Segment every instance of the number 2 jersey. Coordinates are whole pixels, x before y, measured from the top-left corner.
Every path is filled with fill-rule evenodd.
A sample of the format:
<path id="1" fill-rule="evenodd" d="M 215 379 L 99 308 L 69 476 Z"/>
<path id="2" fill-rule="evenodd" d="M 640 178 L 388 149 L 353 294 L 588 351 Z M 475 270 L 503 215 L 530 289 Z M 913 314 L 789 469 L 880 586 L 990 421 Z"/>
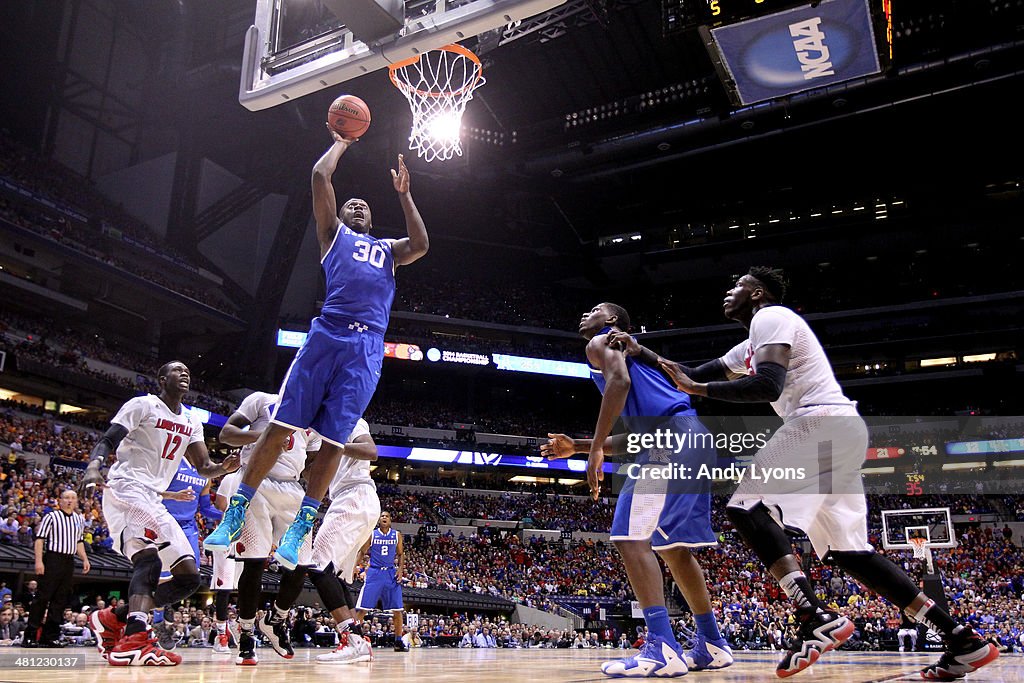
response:
<path id="1" fill-rule="evenodd" d="M 322 439 L 315 431 L 308 429 L 296 429 L 283 446 L 277 461 L 267 475 L 268 478 L 280 481 L 298 481 L 305 466 L 306 453 L 320 450 Z M 279 395 L 263 392 L 254 392 L 246 397 L 236 410 L 249 421 L 251 430 L 262 431 L 270 424 L 272 414 L 279 399 Z M 245 468 L 255 445 L 247 445 L 241 450 L 241 465 Z"/>
<path id="2" fill-rule="evenodd" d="M 107 478 L 110 483 L 120 480 L 139 483 L 156 492 L 166 491 L 175 476 L 185 451 L 191 444 L 203 440 L 203 426 L 199 416 L 182 408 L 180 413 L 174 413 L 156 394 L 133 398 L 125 403 L 110 422 L 126 428 L 129 432 L 117 448 L 115 464 L 111 466 Z"/>
<path id="3" fill-rule="evenodd" d="M 356 322 L 364 324 L 380 334 L 386 330 L 395 293 L 395 266 L 392 253 L 392 240 L 378 239 L 367 234 L 358 233 L 341 224 L 338 228 L 335 238 L 322 260 L 322 265 L 326 279 L 326 294 L 320 317 L 334 325 Z"/>
<path id="4" fill-rule="evenodd" d="M 393 526 L 385 535 L 379 528 L 373 529 L 371 544 L 369 550 L 369 568 L 374 569 L 391 569 L 395 567 L 397 555 L 398 541 L 398 532 Z"/>

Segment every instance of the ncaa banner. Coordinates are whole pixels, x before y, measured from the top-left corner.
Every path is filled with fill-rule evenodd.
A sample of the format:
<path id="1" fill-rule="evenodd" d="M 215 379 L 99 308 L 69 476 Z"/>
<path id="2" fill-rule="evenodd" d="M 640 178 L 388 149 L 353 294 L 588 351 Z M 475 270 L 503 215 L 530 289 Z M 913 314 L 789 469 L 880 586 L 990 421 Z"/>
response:
<path id="1" fill-rule="evenodd" d="M 713 29 L 711 35 L 723 67 L 741 103 L 745 105 L 834 84 L 880 72 L 881 68 L 873 27 L 869 0 L 824 0 L 815 6 L 805 6 Z"/>

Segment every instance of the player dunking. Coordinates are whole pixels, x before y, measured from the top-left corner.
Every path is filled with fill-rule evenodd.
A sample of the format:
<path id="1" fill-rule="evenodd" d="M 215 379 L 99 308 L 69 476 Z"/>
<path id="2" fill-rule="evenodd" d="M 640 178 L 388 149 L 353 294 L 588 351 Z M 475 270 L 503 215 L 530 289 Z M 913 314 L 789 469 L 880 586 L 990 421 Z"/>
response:
<path id="1" fill-rule="evenodd" d="M 161 492 L 168 490 L 183 454 L 203 477 L 219 476 L 237 469 L 239 458 L 231 456 L 220 466 L 211 462 L 203 437 L 203 426 L 198 416 L 184 412 L 181 402 L 190 385 L 189 370 L 182 362 L 169 362 L 158 370 L 160 394 L 134 398 L 125 403 L 111 421 L 111 426 L 92 450 L 83 483 L 87 488 L 102 482 L 100 467 L 109 454 L 116 451 L 117 461 L 110 468 L 103 497 L 103 511 L 115 549 L 132 561 L 133 569 L 127 605 L 116 610 L 112 607 L 94 613 L 92 624 L 110 665 L 177 665 L 181 657 L 159 647 L 149 628 L 149 610 L 177 602 L 191 595 L 201 585 L 194 552 L 182 529 L 161 503 Z M 160 584 L 159 578 L 163 567 L 170 569 L 172 579 Z"/>
<path id="2" fill-rule="evenodd" d="M 235 664 L 251 666 L 259 663 L 255 648 L 254 629 L 258 627 L 280 656 L 289 659 L 294 656 L 283 617 L 279 613 L 270 611 L 256 624 L 264 569 L 273 545 L 279 542 L 303 502 L 304 494 L 300 479 L 306 464 L 307 455 L 321 450 L 321 439 L 314 431 L 301 429 L 286 434 L 282 442 L 277 443 L 279 455 L 250 502 L 240 534 L 232 546 L 234 558 L 243 564 L 238 580 L 239 653 Z M 270 424 L 272 414 L 279 401 L 277 394 L 254 392 L 244 399 L 222 429 L 219 438 L 221 442 L 234 446 L 244 446 L 241 455 L 243 477 L 251 462 L 252 454 L 251 444 L 256 443 Z M 277 599 L 290 605 L 302 593 L 304 566 L 310 563 L 311 539 L 307 537 L 297 557 L 297 566 L 283 571 Z"/>
<path id="3" fill-rule="evenodd" d="M 996 660 L 999 650 L 973 632 L 970 626 L 959 625 L 890 560 L 876 553 L 867 538 L 867 509 L 860 472 L 867 450 L 869 433 L 853 402 L 844 396 L 818 340 L 802 317 L 782 305 L 786 284 L 781 271 L 757 266 L 738 280 L 724 299 L 724 314 L 749 329 L 749 338 L 718 359 L 692 369 L 663 359 L 623 335 L 616 335 L 608 341 L 625 345 L 628 353 L 663 368 L 680 390 L 690 394 L 737 402 L 769 402 L 785 423 L 753 458 L 758 468 L 803 466 L 810 476 L 786 480 L 743 479 L 726 509 L 737 530 L 796 605 L 800 636 L 776 668 L 779 677 L 788 677 L 810 666 L 824 653 L 844 643 L 854 632 L 853 622 L 828 609 L 818 598 L 794 555 L 785 527 L 805 532 L 821 560 L 833 562 L 913 618 L 943 635 L 946 650 L 938 662 L 920 671 L 927 680 L 953 680 Z"/>
<path id="4" fill-rule="evenodd" d="M 298 554 L 313 525 L 321 501 L 337 469 L 343 445 L 371 399 L 379 379 L 383 357 L 383 340 L 394 296 L 396 267 L 409 264 L 426 254 L 429 246 L 427 232 L 410 193 L 410 175 L 401 154 L 391 176 L 405 217 L 408 237 L 396 240 L 377 239 L 368 235 L 372 225 L 370 206 L 362 199 L 349 199 L 338 212 L 331 178 L 341 157 L 353 142 L 332 131 L 333 145 L 314 165 L 312 177 L 313 205 L 322 264 L 326 277 L 326 298 L 320 316 L 312 321 L 310 333 L 289 369 L 279 392 L 281 399 L 255 447 L 242 480 L 218 529 L 205 540 L 207 549 L 226 549 L 240 534 L 246 510 L 257 488 L 276 463 L 281 443 L 291 432 L 312 427 L 324 440 L 322 449 L 307 473 L 307 496 L 274 555 L 285 568 L 295 568 Z"/>
<path id="5" fill-rule="evenodd" d="M 355 618 L 355 601 L 345 579 L 353 573 L 362 540 L 371 533 L 380 514 L 380 504 L 374 483 L 370 475 L 370 462 L 377 459 L 377 449 L 365 420 L 360 419 L 344 447 L 344 456 L 330 485 L 329 495 L 331 503 L 313 542 L 312 558 L 308 573 L 325 607 L 335 620 L 339 643 L 335 651 L 317 657 L 318 662 L 330 664 L 350 664 L 374 659 L 368 640 L 350 630 Z M 277 619 L 285 619 L 298 594 L 286 595 L 280 592 L 271 610 Z"/>
<path id="6" fill-rule="evenodd" d="M 374 529 L 360 550 L 359 558 L 369 556 L 364 585 L 357 600 L 358 618 L 361 621 L 367 612 L 373 610 L 380 604 L 383 610 L 392 612 L 395 637 L 394 649 L 398 652 L 407 652 L 401 639 L 404 631 L 403 624 L 403 612 L 404 608 L 401 584 L 404 572 L 404 543 L 403 536 L 397 529 L 393 529 L 390 513 L 385 511 L 380 514 L 378 528 Z"/>
<path id="7" fill-rule="evenodd" d="M 636 656 L 603 663 L 602 672 L 614 677 L 668 677 L 685 675 L 687 671 L 728 667 L 733 661 L 730 648 L 718 629 L 703 573 L 689 549 L 718 543 L 711 527 L 709 481 L 696 486 L 669 487 L 662 479 L 628 478 L 617 500 L 610 536 L 621 555 L 632 588 L 641 606 L 651 636 Z M 587 475 L 594 500 L 599 496 L 605 449 L 614 454 L 625 454 L 625 435 L 609 438 L 615 422 L 621 415 L 630 431 L 641 432 L 665 427 L 685 437 L 687 432 L 707 433 L 698 420 L 687 395 L 678 392 L 661 373 L 634 361 L 606 342 L 607 335 L 618 332 L 627 337 L 630 323 L 627 311 L 620 306 L 603 302 L 583 316 L 578 330 L 588 341 L 586 352 L 593 379 L 603 395 L 593 440 L 573 440 L 563 434 L 552 434 L 541 450 L 547 457 L 567 457 L 576 452 L 589 452 Z M 693 648 L 684 653 L 671 627 L 666 609 L 661 569 L 654 551 L 664 559 L 694 614 L 698 633 Z M 694 468 L 714 457 L 714 448 L 688 448 L 675 453 L 644 452 L 636 460 L 642 469 L 676 462 Z"/>

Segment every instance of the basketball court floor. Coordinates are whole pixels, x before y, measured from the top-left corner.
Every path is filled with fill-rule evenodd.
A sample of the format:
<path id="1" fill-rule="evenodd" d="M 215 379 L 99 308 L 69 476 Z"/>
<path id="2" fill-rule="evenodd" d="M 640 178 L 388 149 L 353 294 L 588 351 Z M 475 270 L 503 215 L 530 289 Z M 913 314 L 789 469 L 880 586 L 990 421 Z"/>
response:
<path id="1" fill-rule="evenodd" d="M 259 649 L 260 663 L 257 667 L 234 666 L 233 657 L 214 655 L 206 649 L 178 649 L 184 660 L 180 666 L 164 668 L 140 667 L 114 668 L 103 662 L 92 648 L 53 650 L 12 648 L 0 648 L 0 681 L 23 683 L 103 683 L 109 681 L 187 683 L 247 683 L 271 680 L 277 683 L 306 683 L 315 679 L 343 680 L 347 683 L 394 681 L 477 683 L 579 683 L 611 680 L 599 673 L 600 662 L 619 652 L 610 650 L 517 650 L 417 649 L 407 655 L 386 650 L 376 654 L 376 662 L 351 665 L 324 665 L 316 663 L 315 656 L 328 650 L 298 649 L 294 660 L 284 661 L 267 648 Z M 935 654 L 905 654 L 885 652 L 834 652 L 793 680 L 798 681 L 868 682 L 921 680 L 916 671 L 935 658 Z M 779 681 L 774 672 L 777 652 L 739 652 L 735 665 L 724 671 L 691 673 L 686 680 L 725 682 L 754 681 Z M 966 678 L 970 682 L 1024 681 L 1024 655 L 1004 654 L 995 663 Z M 18 659 L 43 660 L 44 666 L 31 667 Z M 45 662 L 47 658 L 69 660 Z"/>

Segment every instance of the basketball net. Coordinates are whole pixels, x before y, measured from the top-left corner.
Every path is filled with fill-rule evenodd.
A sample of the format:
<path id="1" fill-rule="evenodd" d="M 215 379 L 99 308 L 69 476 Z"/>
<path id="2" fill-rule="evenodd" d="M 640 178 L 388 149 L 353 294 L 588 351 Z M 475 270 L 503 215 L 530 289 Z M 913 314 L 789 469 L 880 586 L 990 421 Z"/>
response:
<path id="1" fill-rule="evenodd" d="M 462 156 L 461 139 L 461 122 L 466 107 L 476 88 L 485 83 L 479 58 L 469 50 L 457 44 L 450 44 L 388 66 L 390 79 L 406 98 L 412 111 L 413 123 L 409 139 L 410 147 L 428 162 L 438 159 L 447 160 L 456 155 Z"/>
<path id="2" fill-rule="evenodd" d="M 933 574 L 934 570 L 931 553 L 927 545 L 927 539 L 923 538 L 913 538 L 908 540 L 912 547 L 914 558 L 924 560 L 929 574 Z"/>

